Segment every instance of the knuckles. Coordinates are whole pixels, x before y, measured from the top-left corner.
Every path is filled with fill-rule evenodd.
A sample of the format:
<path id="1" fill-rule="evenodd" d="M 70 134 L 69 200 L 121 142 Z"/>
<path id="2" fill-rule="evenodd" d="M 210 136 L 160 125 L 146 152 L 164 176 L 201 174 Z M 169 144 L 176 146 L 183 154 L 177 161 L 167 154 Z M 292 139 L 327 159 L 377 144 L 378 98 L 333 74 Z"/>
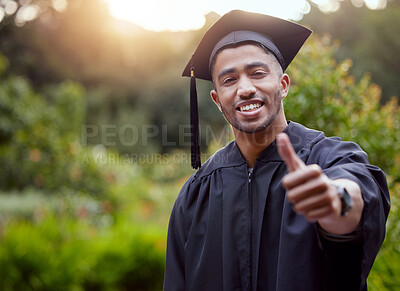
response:
<path id="1" fill-rule="evenodd" d="M 333 214 L 337 212 L 337 197 L 335 188 L 331 185 L 330 181 L 319 166 L 315 165 L 310 165 L 300 171 L 290 173 L 283 178 L 282 183 L 285 188 L 288 189 L 287 193 L 287 197 L 290 202 L 294 204 L 295 211 L 306 216 L 307 219 L 312 220 L 319 219 Z"/>
<path id="2" fill-rule="evenodd" d="M 316 165 L 308 165 L 308 166 L 289 173 L 282 179 L 282 184 L 287 190 L 287 197 L 290 202 L 293 203 L 294 210 L 298 213 L 304 215 L 308 221 L 313 222 L 335 215 L 340 215 L 340 204 L 336 189 L 332 184 L 327 176 L 323 172 L 320 166 Z"/>
<path id="3" fill-rule="evenodd" d="M 337 209 L 337 205 L 336 200 L 337 198 L 334 191 L 325 191 L 325 192 L 317 194 L 317 196 L 307 197 L 303 200 L 298 200 L 288 197 L 294 205 L 294 209 L 297 213 L 302 214 L 310 221 L 314 221 L 333 215 L 337 214 L 338 210 Z M 290 190 L 287 194 L 289 195 Z"/>
<path id="4" fill-rule="evenodd" d="M 323 175 L 323 173 L 322 168 L 318 165 L 314 164 L 307 166 L 307 169 L 309 173 L 309 175 L 315 177 Z"/>
<path id="5" fill-rule="evenodd" d="M 319 186 L 325 188 L 321 190 L 326 190 L 328 184 L 326 181 L 326 177 L 323 172 L 320 166 L 316 165 L 310 165 L 303 168 L 297 170 L 293 172 L 287 174 L 282 180 L 282 184 L 284 188 L 289 189 L 296 187 L 302 184 L 307 183 L 311 181 L 318 184 Z"/>

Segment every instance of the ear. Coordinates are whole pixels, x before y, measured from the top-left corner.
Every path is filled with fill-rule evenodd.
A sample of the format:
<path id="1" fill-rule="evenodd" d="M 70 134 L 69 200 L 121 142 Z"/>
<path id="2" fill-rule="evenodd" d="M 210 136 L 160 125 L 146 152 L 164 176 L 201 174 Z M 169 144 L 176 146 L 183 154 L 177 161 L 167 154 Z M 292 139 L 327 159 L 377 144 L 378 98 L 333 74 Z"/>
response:
<path id="1" fill-rule="evenodd" d="M 280 84 L 281 88 L 282 98 L 285 98 L 287 95 L 289 91 L 290 84 L 290 80 L 289 76 L 286 73 L 282 74 L 282 75 L 280 79 Z"/>
<path id="2" fill-rule="evenodd" d="M 220 103 L 218 94 L 216 90 L 212 90 L 210 93 L 211 97 L 213 101 L 217 106 L 221 112 L 222 112 Z"/>

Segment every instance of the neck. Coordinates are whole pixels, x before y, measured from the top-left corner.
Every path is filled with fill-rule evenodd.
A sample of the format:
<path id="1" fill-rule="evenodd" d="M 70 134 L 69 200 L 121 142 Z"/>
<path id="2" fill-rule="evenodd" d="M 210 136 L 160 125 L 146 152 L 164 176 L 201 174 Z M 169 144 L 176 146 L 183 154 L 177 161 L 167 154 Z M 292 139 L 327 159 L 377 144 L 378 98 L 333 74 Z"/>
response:
<path id="1" fill-rule="evenodd" d="M 270 124 L 268 127 L 261 131 L 256 133 L 246 133 L 233 128 L 233 130 L 236 142 L 241 152 L 247 163 L 250 168 L 254 167 L 255 162 L 258 157 L 261 153 L 264 150 L 275 140 L 277 135 L 282 132 L 287 126 L 287 122 L 284 116 L 283 119 L 278 122 Z"/>

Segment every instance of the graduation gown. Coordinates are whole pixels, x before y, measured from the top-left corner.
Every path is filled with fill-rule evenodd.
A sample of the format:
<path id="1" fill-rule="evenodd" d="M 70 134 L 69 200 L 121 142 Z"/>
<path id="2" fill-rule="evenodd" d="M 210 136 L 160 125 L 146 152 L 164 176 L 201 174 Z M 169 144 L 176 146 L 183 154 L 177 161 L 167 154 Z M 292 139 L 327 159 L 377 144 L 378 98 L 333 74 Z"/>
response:
<path id="1" fill-rule="evenodd" d="M 250 175 L 247 164 L 234 141 L 214 154 L 183 186 L 173 208 L 169 225 L 164 283 L 164 291 L 197 290 L 225 291 L 242 290 L 277 290 L 282 291 L 305 290 L 366 290 L 366 279 L 385 236 L 385 225 L 390 205 L 386 179 L 381 169 L 368 164 L 368 156 L 355 143 L 345 142 L 336 137 L 328 138 L 321 132 L 308 129 L 292 121 L 285 130 L 298 156 L 307 164 L 318 164 L 330 179 L 346 178 L 354 181 L 360 186 L 364 201 L 364 208 L 360 228 L 362 232 L 360 239 L 354 241 L 334 242 L 322 236 L 316 224 L 307 221 L 305 217 L 296 213 L 291 203 L 285 198 L 286 192 L 280 183 L 287 170 L 286 165 L 279 156 L 275 142 L 266 148 L 257 159 L 253 171 Z"/>

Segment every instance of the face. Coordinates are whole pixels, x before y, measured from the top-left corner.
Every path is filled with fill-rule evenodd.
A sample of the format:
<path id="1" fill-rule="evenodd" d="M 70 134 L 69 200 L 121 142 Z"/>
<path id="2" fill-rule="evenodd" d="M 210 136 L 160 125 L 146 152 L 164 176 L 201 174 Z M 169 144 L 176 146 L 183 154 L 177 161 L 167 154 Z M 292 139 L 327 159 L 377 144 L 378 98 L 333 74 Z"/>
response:
<path id="1" fill-rule="evenodd" d="M 282 99 L 287 96 L 289 85 L 289 77 L 282 72 L 277 61 L 274 56 L 265 52 L 261 47 L 251 44 L 246 44 L 237 47 L 227 48 L 223 50 L 217 55 L 213 68 L 213 76 L 214 90 L 210 92 L 213 100 L 219 108 L 228 122 L 232 125 L 233 129 L 239 131 L 247 133 L 258 133 L 273 125 L 282 126 L 282 122 L 286 122 L 282 108 Z"/>

